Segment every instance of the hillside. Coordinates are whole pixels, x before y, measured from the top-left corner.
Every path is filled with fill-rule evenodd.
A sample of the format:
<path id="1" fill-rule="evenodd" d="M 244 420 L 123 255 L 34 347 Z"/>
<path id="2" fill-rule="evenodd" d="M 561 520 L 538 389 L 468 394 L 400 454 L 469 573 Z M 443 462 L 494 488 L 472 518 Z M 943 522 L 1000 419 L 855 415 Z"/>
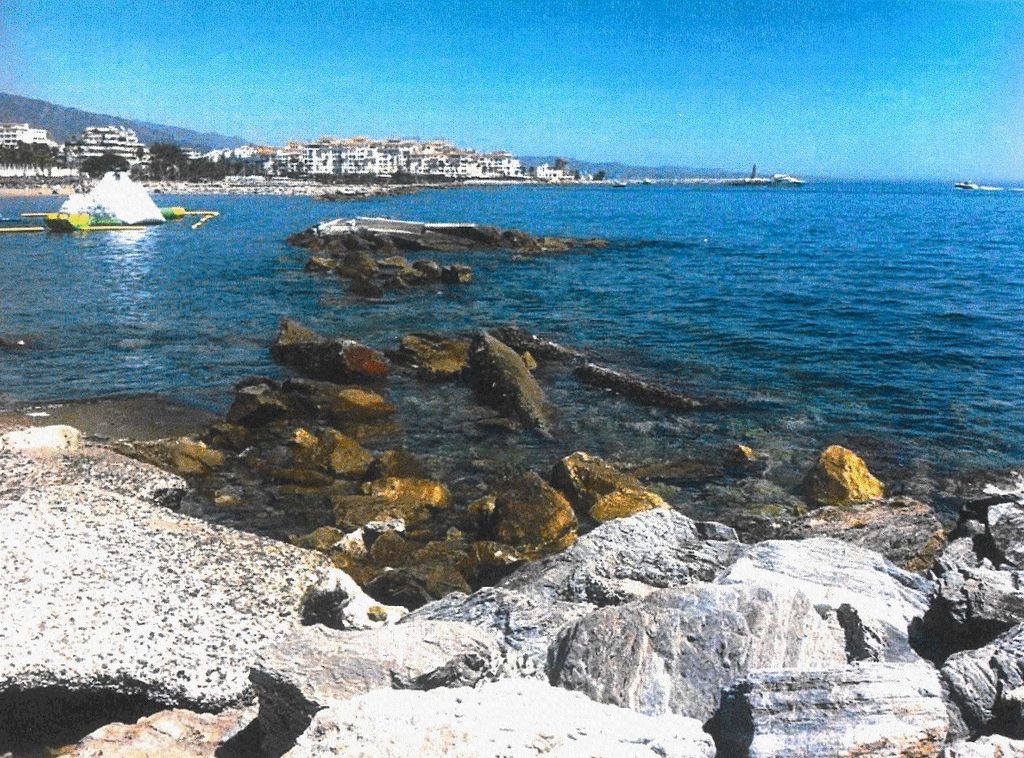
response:
<path id="1" fill-rule="evenodd" d="M 27 122 L 47 129 L 52 139 L 60 143 L 79 133 L 87 126 L 116 125 L 126 126 L 134 129 L 142 143 L 173 142 L 183 146 L 204 149 L 236 147 L 246 143 L 244 139 L 210 132 L 198 132 L 190 129 L 89 112 L 19 95 L 0 93 L 0 121 Z"/>

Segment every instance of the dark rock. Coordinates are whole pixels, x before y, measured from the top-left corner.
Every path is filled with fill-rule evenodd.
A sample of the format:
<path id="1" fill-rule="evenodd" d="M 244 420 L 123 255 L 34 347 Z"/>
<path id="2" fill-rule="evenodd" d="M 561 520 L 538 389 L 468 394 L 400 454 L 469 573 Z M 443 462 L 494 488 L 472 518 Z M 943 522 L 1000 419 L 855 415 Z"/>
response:
<path id="1" fill-rule="evenodd" d="M 290 408 L 287 400 L 280 392 L 276 384 L 267 379 L 258 383 L 248 383 L 236 388 L 234 399 L 226 417 L 228 422 L 246 427 L 261 426 L 289 415 Z"/>
<path id="2" fill-rule="evenodd" d="M 465 284 L 472 281 L 472 270 L 469 266 L 453 264 L 442 268 L 441 281 L 448 284 Z"/>
<path id="3" fill-rule="evenodd" d="M 367 477 L 372 480 L 392 477 L 424 479 L 429 478 L 427 469 L 417 457 L 405 450 L 392 450 L 382 452 L 371 465 L 367 473 Z"/>
<path id="4" fill-rule="evenodd" d="M 434 261 L 428 260 L 418 260 L 413 262 L 412 266 L 416 273 L 419 279 L 426 283 L 433 283 L 442 281 L 442 267 Z"/>
<path id="5" fill-rule="evenodd" d="M 1013 626 L 1024 622 L 1024 571 L 1002 571 L 982 566 L 974 568 L 959 566 L 945 571 L 938 577 L 934 596 L 925 623 L 936 643 L 947 652 L 977 646 L 1008 630 Z"/>
<path id="6" fill-rule="evenodd" d="M 705 483 L 722 477 L 725 472 L 724 467 L 703 461 L 690 459 L 676 459 L 661 463 L 651 463 L 629 469 L 632 475 L 644 481 L 650 481 L 682 486 Z"/>
<path id="7" fill-rule="evenodd" d="M 837 626 L 823 619 L 807 596 L 792 589 L 751 581 L 735 585 L 701 584 L 656 591 L 642 600 L 598 610 L 563 630 L 550 651 L 550 679 L 552 684 L 583 692 L 595 700 L 652 714 L 671 712 L 705 721 L 715 713 L 721 688 L 749 671 L 767 668 L 823 668 L 846 664 L 845 645 Z"/>
<path id="8" fill-rule="evenodd" d="M 941 687 L 934 669 L 922 664 L 882 664 L 874 663 L 822 670 L 792 670 L 752 672 L 723 691 L 721 707 L 709 728 L 716 740 L 719 757 L 773 758 L 777 756 L 872 756 L 895 758 L 937 756 L 943 747 L 948 727 Z"/>
<path id="9" fill-rule="evenodd" d="M 995 732 L 1015 738 L 1024 738 L 1024 623 L 1011 629 L 984 647 L 954 654 L 943 665 L 941 673 L 949 688 L 951 698 L 973 736 Z"/>
<path id="10" fill-rule="evenodd" d="M 643 404 L 668 408 L 680 411 L 716 410 L 725 408 L 728 404 L 724 401 L 716 398 L 698 399 L 660 384 L 646 380 L 625 372 L 604 367 L 591 363 L 584 363 L 574 370 L 575 376 L 584 383 L 606 389 Z"/>
<path id="11" fill-rule="evenodd" d="M 300 372 L 315 378 L 338 382 L 346 382 L 368 380 L 379 380 L 387 377 L 389 368 L 387 360 L 381 353 L 352 340 L 327 339 L 291 320 L 282 319 L 277 337 L 271 349 L 271 353 L 275 360 Z"/>
<path id="12" fill-rule="evenodd" d="M 536 358 L 542 361 L 559 362 L 576 362 L 585 359 L 585 354 L 581 351 L 540 337 L 516 326 L 508 325 L 488 330 L 490 334 L 519 353 L 529 352 Z"/>
<path id="13" fill-rule="evenodd" d="M 470 384 L 478 400 L 529 427 L 548 434 L 551 421 L 543 391 L 526 367 L 521 357 L 512 349 L 485 333 L 479 333 L 470 345 L 468 375 Z"/>

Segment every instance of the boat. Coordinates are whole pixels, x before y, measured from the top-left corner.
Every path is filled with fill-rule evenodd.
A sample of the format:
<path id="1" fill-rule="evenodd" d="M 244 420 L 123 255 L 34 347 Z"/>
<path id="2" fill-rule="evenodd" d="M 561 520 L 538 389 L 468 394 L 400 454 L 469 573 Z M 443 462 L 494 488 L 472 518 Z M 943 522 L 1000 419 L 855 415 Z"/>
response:
<path id="1" fill-rule="evenodd" d="M 786 174 L 774 174 L 771 181 L 775 184 L 781 184 L 797 186 L 804 185 L 806 181 Z"/>
<path id="2" fill-rule="evenodd" d="M 954 184 L 954 188 L 963 190 L 980 191 L 1001 191 L 1005 188 L 986 185 L 980 185 L 974 182 L 965 181 L 963 182 L 958 182 Z"/>
<path id="3" fill-rule="evenodd" d="M 628 182 L 620 180 L 616 181 L 613 181 L 610 186 L 620 188 L 628 186 Z"/>

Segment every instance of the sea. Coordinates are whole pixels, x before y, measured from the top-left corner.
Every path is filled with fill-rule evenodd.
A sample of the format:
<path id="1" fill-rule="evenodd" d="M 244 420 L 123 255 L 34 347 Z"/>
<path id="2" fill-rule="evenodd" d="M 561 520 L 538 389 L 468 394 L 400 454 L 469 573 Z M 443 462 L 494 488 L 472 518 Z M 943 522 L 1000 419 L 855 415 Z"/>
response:
<path id="1" fill-rule="evenodd" d="M 772 461 L 768 476 L 791 490 L 822 445 L 841 443 L 857 451 L 888 481 L 910 482 L 1024 464 L 1024 192 L 963 192 L 948 184 L 817 181 L 801 187 L 608 186 L 459 188 L 356 201 L 328 202 L 301 197 L 156 196 L 157 203 L 221 213 L 196 231 L 182 221 L 139 232 L 0 235 L 0 338 L 28 340 L 29 348 L 0 350 L 0 404 L 9 409 L 33 402 L 151 393 L 220 413 L 230 405 L 234 383 L 252 375 L 287 376 L 268 353 L 280 318 L 288 315 L 322 332 L 392 350 L 406 333 L 467 331 L 510 323 L 591 353 L 597 362 L 646 376 L 694 395 L 729 399 L 728 409 L 691 413 L 652 408 L 579 384 L 565 368 L 543 367 L 537 376 L 558 413 L 553 441 L 496 427 L 463 386 L 396 376 L 385 387 L 400 409 L 401 445 L 430 459 L 443 476 L 457 477 L 494 459 L 542 470 L 568 451 L 584 450 L 630 465 L 677 459 L 710 460 L 726 445 L 746 443 Z M 474 267 L 474 281 L 469 285 L 416 288 L 373 301 L 348 296 L 344 281 L 303 271 L 308 254 L 285 243 L 286 236 L 323 220 L 362 215 L 431 221 L 467 221 L 524 229 L 533 233 L 606 238 L 607 249 L 518 260 L 505 253 L 423 255 Z M 0 198 L 0 217 L 58 208 L 62 198 Z"/>

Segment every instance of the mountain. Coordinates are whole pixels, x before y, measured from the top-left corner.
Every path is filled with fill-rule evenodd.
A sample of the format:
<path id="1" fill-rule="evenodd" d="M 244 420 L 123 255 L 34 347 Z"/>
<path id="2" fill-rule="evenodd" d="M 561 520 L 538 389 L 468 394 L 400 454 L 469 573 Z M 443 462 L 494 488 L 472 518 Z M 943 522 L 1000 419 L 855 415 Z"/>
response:
<path id="1" fill-rule="evenodd" d="M 566 158 L 569 168 L 592 174 L 603 170 L 610 179 L 640 179 L 644 178 L 661 179 L 676 179 L 700 176 L 746 176 L 750 173 L 749 169 L 730 170 L 676 166 L 639 166 L 626 164 L 619 162 L 596 162 Z M 553 164 L 557 156 L 519 156 L 524 166 L 534 166 L 546 163 Z"/>
<path id="2" fill-rule="evenodd" d="M 244 139 L 210 132 L 198 132 L 190 129 L 94 113 L 13 94 L 0 93 L 0 122 L 27 122 L 34 126 L 46 128 L 52 140 L 62 143 L 81 132 L 85 127 L 94 126 L 116 125 L 129 127 L 135 131 L 140 141 L 147 145 L 156 142 L 172 142 L 188 148 L 207 149 L 238 147 L 247 143 Z"/>

